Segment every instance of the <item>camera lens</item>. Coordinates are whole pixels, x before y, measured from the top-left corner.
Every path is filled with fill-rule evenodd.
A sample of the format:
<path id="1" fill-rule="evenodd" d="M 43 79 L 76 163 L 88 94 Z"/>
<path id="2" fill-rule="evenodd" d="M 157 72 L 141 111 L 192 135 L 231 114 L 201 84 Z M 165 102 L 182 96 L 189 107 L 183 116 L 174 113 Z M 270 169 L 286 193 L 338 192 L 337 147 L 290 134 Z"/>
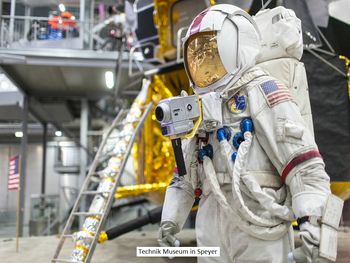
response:
<path id="1" fill-rule="evenodd" d="M 157 118 L 158 122 L 165 123 L 169 122 L 171 119 L 171 115 L 169 105 L 165 102 L 166 103 L 162 103 L 158 104 L 158 105 L 155 110 L 156 120 Z"/>
<path id="2" fill-rule="evenodd" d="M 157 106 L 155 110 L 156 119 L 160 122 L 163 121 L 164 117 L 164 112 L 162 108 L 163 107 Z"/>

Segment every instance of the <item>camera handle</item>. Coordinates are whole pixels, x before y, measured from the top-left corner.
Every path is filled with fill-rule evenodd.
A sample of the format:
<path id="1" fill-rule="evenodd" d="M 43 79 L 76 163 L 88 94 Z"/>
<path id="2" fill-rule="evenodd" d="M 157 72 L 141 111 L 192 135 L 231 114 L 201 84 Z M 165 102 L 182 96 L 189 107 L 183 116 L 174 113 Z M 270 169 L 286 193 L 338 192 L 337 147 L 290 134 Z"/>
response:
<path id="1" fill-rule="evenodd" d="M 174 151 L 175 159 L 179 176 L 184 176 L 186 173 L 186 168 L 183 154 L 182 149 L 181 138 L 175 138 L 177 139 L 172 139 L 172 146 Z"/>

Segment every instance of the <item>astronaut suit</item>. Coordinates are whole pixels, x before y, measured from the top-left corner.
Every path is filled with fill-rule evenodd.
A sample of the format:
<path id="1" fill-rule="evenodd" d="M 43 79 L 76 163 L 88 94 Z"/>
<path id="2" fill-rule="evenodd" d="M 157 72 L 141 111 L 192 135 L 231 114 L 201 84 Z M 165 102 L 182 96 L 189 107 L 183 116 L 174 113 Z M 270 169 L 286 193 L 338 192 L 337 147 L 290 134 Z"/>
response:
<path id="1" fill-rule="evenodd" d="M 202 100 L 203 114 L 203 122 L 196 137 L 183 141 L 182 147 L 186 166 L 187 174 L 183 176 L 175 174 L 167 190 L 163 209 L 158 242 L 163 246 L 176 246 L 180 243 L 175 236 L 182 228 L 193 205 L 196 196 L 201 198 L 196 219 L 197 246 L 212 246 L 221 248 L 221 257 L 199 257 L 197 262 L 294 262 L 328 262 L 326 258 L 320 256 L 319 249 L 322 217 L 330 195 L 329 178 L 324 168 L 324 164 L 312 134 L 307 127 L 296 103 L 288 88 L 280 81 L 272 77 L 255 65 L 261 49 L 259 31 L 253 19 L 245 12 L 239 8 L 231 5 L 216 5 L 205 10 L 196 17 L 190 26 L 184 41 L 184 55 L 185 67 L 194 90 Z M 302 246 L 295 250 L 291 222 L 294 218 L 299 220 Z"/>

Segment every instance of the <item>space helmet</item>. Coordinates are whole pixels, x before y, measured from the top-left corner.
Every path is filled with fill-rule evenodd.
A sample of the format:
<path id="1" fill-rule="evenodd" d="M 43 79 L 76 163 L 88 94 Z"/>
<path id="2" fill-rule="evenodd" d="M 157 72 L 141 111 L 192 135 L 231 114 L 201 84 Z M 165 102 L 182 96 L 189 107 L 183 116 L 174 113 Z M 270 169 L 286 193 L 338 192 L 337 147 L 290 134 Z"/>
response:
<path id="1" fill-rule="evenodd" d="M 208 8 L 195 17 L 190 26 L 183 40 L 184 60 L 185 68 L 193 89 L 196 94 L 204 94 L 209 92 L 222 90 L 229 85 L 233 85 L 242 75 L 245 71 L 252 67 L 256 64 L 256 59 L 260 51 L 260 35 L 257 27 L 250 15 L 243 10 L 233 5 L 224 4 L 220 4 Z"/>

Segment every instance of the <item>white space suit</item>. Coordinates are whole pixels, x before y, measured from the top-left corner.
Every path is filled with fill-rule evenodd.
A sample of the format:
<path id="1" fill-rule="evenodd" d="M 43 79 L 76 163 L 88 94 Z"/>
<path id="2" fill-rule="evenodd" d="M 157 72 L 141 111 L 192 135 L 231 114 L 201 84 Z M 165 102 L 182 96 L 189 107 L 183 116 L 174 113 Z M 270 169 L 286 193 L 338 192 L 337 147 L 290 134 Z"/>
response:
<path id="1" fill-rule="evenodd" d="M 175 234 L 181 230 L 195 199 L 196 195 L 201 197 L 196 220 L 197 246 L 221 246 L 221 258 L 198 258 L 198 262 L 286 262 L 295 260 L 299 262 L 327 262 L 319 256 L 320 224 L 330 192 L 329 178 L 324 169 L 324 164 L 312 134 L 307 128 L 293 97 L 283 83 L 272 77 L 255 65 L 260 51 L 259 33 L 252 18 L 239 8 L 229 5 L 217 5 L 205 10 L 194 19 L 185 38 L 184 50 L 185 66 L 195 92 L 201 96 L 203 105 L 203 122 L 199 136 L 182 143 L 187 173 L 184 177 L 175 175 L 166 193 L 159 236 L 159 241 L 162 246 L 174 246 L 178 244 Z M 303 246 L 295 251 L 291 222 L 295 218 L 299 218 Z M 212 93 L 221 95 L 215 104 L 206 102 Z"/>

